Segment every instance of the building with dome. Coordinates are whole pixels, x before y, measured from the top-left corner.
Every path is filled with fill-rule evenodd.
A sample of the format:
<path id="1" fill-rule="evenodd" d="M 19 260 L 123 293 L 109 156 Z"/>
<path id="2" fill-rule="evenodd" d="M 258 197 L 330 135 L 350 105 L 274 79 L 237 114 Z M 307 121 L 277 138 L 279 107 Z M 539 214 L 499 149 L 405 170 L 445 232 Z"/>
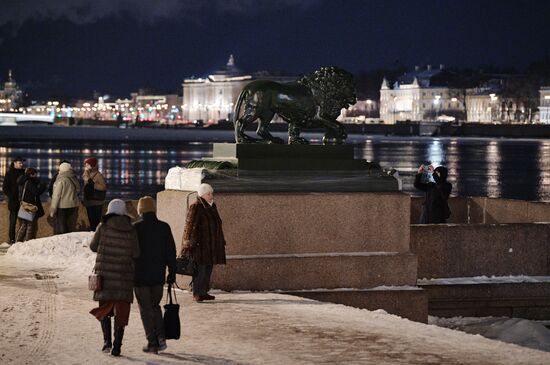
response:
<path id="1" fill-rule="evenodd" d="M 4 83 L 2 88 L 0 88 L 0 111 L 14 111 L 21 104 L 23 96 L 23 91 L 19 87 L 15 81 L 12 76 L 12 70 L 9 70 L 8 75 L 8 80 Z"/>
<path id="2" fill-rule="evenodd" d="M 185 79 L 182 85 L 183 89 L 183 95 L 182 116 L 184 120 L 194 121 L 195 120 L 201 120 L 206 123 L 215 123 L 221 120 L 232 120 L 233 116 L 233 109 L 239 95 L 245 85 L 254 80 L 261 79 L 267 79 L 282 82 L 288 82 L 295 81 L 297 77 L 282 76 L 263 71 L 251 73 L 245 72 L 238 68 L 234 56 L 231 54 L 225 66 L 211 74 L 200 78 L 191 78 Z"/>

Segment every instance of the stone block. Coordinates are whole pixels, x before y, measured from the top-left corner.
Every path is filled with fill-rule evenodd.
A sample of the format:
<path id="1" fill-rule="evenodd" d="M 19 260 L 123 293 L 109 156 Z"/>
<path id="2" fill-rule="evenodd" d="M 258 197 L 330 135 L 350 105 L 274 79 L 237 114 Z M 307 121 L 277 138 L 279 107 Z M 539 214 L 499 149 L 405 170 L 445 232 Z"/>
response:
<path id="1" fill-rule="evenodd" d="M 428 317 L 428 299 L 426 291 L 419 289 L 401 289 L 397 287 L 386 290 L 378 289 L 368 289 L 348 290 L 344 289 L 324 290 L 285 291 L 284 293 L 303 297 L 325 302 L 330 302 L 360 308 L 371 310 L 382 309 L 387 312 L 417 322 L 427 323 Z"/>
<path id="2" fill-rule="evenodd" d="M 466 316 L 480 317 L 485 316 L 503 316 L 539 320 L 548 320 L 550 316 L 550 282 L 523 282 L 518 283 L 473 284 L 439 285 L 420 285 L 428 294 L 428 310 L 430 315 L 441 317 Z"/>
<path id="3" fill-rule="evenodd" d="M 550 226 L 545 224 L 519 224 L 479 225 L 411 225 L 411 252 L 418 254 L 418 278 L 448 278 L 457 277 L 522 275 L 535 276 L 545 276 L 550 275 Z"/>
<path id="4" fill-rule="evenodd" d="M 483 197 L 470 197 L 470 208 L 471 223 L 493 224 L 498 223 L 528 223 L 532 222 L 529 216 L 529 207 L 531 203 L 526 201 L 507 199 L 494 199 Z"/>
<path id="5" fill-rule="evenodd" d="M 227 244 L 226 251 L 231 255 L 282 254 L 315 252 L 319 253 L 338 252 L 409 252 L 409 196 L 401 193 L 220 193 L 215 193 L 215 198 L 222 221 Z M 177 244 L 181 241 L 188 206 L 197 198 L 195 193 L 181 191 L 164 191 L 157 194 L 159 219 L 166 221 L 170 225 Z"/>
<path id="6" fill-rule="evenodd" d="M 212 287 L 228 291 L 239 290 L 267 291 L 286 290 L 298 290 L 320 288 L 370 288 L 386 285 L 391 286 L 416 285 L 416 257 L 411 254 L 334 254 L 328 254 L 232 256 L 228 257 L 227 265 L 216 266 L 212 277 Z"/>
<path id="7" fill-rule="evenodd" d="M 262 159 L 328 159 L 335 159 L 346 160 L 354 158 L 354 146 L 349 144 L 341 145 L 304 145 L 296 144 L 292 145 L 284 144 L 246 144 L 224 143 L 213 143 L 213 158 Z"/>
<path id="8" fill-rule="evenodd" d="M 196 192 L 172 190 L 164 190 L 164 191 L 157 193 L 157 217 L 161 220 L 169 224 L 175 241 L 178 252 L 181 246 L 181 241 L 185 224 L 188 208 L 197 198 Z"/>
<path id="9" fill-rule="evenodd" d="M 238 166 L 239 170 L 262 170 L 266 171 L 289 170 L 296 170 L 301 171 L 308 170 L 325 171 L 354 170 L 360 171 L 369 169 L 369 164 L 363 159 L 354 159 L 354 145 L 305 145 L 295 144 L 291 145 L 281 144 L 244 144 L 214 143 L 213 148 L 213 160 L 227 160 Z"/>
<path id="10" fill-rule="evenodd" d="M 543 222 L 550 223 L 550 203 L 546 202 L 530 202 L 528 206 L 528 217 L 530 222 Z"/>
<path id="11" fill-rule="evenodd" d="M 447 221 L 447 223 L 452 223 L 463 224 L 468 223 L 469 215 L 468 198 L 460 197 L 451 197 L 448 201 L 449 206 L 451 213 L 450 217 Z M 422 204 L 424 200 L 424 197 L 411 197 L 411 215 L 410 220 L 411 224 L 419 224 L 422 210 Z"/>

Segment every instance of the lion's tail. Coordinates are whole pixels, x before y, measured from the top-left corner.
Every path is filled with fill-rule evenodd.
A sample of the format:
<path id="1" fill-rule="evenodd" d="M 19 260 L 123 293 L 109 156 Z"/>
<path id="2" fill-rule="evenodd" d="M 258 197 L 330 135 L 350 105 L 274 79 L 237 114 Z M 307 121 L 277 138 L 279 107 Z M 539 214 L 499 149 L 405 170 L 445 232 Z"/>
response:
<path id="1" fill-rule="evenodd" d="M 245 86 L 245 90 L 244 88 L 239 95 L 239 96 L 235 105 L 233 119 L 233 123 L 235 124 L 239 118 L 242 105 L 244 101 L 247 97 L 249 93 L 249 91 Z"/>

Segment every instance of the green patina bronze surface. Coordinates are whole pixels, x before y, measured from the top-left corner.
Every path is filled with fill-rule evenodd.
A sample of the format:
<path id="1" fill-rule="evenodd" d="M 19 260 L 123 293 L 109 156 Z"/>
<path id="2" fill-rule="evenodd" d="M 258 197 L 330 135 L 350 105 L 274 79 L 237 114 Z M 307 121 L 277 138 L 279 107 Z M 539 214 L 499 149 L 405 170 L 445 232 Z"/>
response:
<path id="1" fill-rule="evenodd" d="M 356 102 L 356 98 L 353 80 L 353 76 L 348 72 L 336 67 L 324 67 L 311 74 L 305 76 L 297 82 L 289 83 L 282 83 L 266 80 L 256 80 L 246 85 L 240 95 L 235 107 L 235 135 L 236 143 L 285 143 L 282 139 L 272 136 L 268 128 L 271 121 L 276 114 L 289 124 L 289 144 L 308 144 L 307 140 L 299 135 L 303 129 L 321 127 L 327 129 L 322 142 L 340 144 L 345 142 L 347 135 L 342 124 L 335 120 L 340 114 L 342 108 L 347 108 Z M 245 129 L 258 119 L 257 135 L 261 138 L 253 138 L 244 133 Z"/>

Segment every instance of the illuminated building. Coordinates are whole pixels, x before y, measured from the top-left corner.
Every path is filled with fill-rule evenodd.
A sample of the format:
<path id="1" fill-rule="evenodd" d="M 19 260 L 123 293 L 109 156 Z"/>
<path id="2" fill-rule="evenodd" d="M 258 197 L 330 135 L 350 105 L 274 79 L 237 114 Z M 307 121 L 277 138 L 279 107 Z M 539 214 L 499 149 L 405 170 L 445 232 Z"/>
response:
<path id="1" fill-rule="evenodd" d="M 8 75 L 8 81 L 4 83 L 3 89 L 0 89 L 0 111 L 16 111 L 16 109 L 20 104 L 22 100 L 23 93 L 20 89 L 15 81 L 12 77 L 12 70 L 9 70 Z"/>
<path id="2" fill-rule="evenodd" d="M 217 122 L 221 120 L 232 120 L 233 116 L 233 109 L 239 95 L 244 86 L 250 82 L 257 79 L 267 79 L 280 82 L 286 82 L 295 81 L 297 77 L 276 76 L 267 72 L 245 73 L 237 67 L 233 55 L 230 55 L 228 62 L 223 68 L 203 78 L 191 78 L 185 79 L 182 85 L 183 89 L 183 101 L 182 112 L 184 120 L 202 120 L 205 122 Z"/>
<path id="3" fill-rule="evenodd" d="M 372 99 L 360 99 L 358 98 L 357 102 L 353 105 L 346 109 L 342 109 L 341 115 L 338 119 L 345 123 L 360 123 L 364 122 L 369 121 L 379 120 L 379 101 Z"/>
<path id="4" fill-rule="evenodd" d="M 467 119 L 469 122 L 490 123 L 522 123 L 529 120 L 529 114 L 525 106 L 526 100 L 517 89 L 517 84 L 519 79 L 509 75 L 499 75 L 488 80 L 476 88 L 471 88 L 466 90 L 466 101 Z"/>
<path id="5" fill-rule="evenodd" d="M 136 117 L 141 120 L 159 121 L 162 123 L 171 123 L 176 121 L 180 115 L 181 110 L 182 98 L 175 94 L 154 94 L 140 88 L 139 92 L 130 93 L 131 99 L 117 99 L 115 103 L 114 108 L 116 113 L 120 112 L 126 119 L 136 119 Z"/>
<path id="6" fill-rule="evenodd" d="M 539 112 L 540 114 L 539 119 L 540 123 L 549 124 L 550 124 L 550 86 L 546 86 L 548 87 L 541 87 L 539 91 L 540 97 L 540 101 Z"/>
<path id="7" fill-rule="evenodd" d="M 429 64 L 425 69 L 421 69 L 417 66 L 414 70 L 403 75 L 391 86 L 385 77 L 380 88 L 380 119 L 387 123 L 393 124 L 398 121 L 433 121 L 437 120 L 448 121 L 464 118 L 465 111 L 464 104 L 461 98 L 463 91 L 457 88 L 450 88 L 448 76 L 442 65 L 437 69 L 433 69 Z"/>

